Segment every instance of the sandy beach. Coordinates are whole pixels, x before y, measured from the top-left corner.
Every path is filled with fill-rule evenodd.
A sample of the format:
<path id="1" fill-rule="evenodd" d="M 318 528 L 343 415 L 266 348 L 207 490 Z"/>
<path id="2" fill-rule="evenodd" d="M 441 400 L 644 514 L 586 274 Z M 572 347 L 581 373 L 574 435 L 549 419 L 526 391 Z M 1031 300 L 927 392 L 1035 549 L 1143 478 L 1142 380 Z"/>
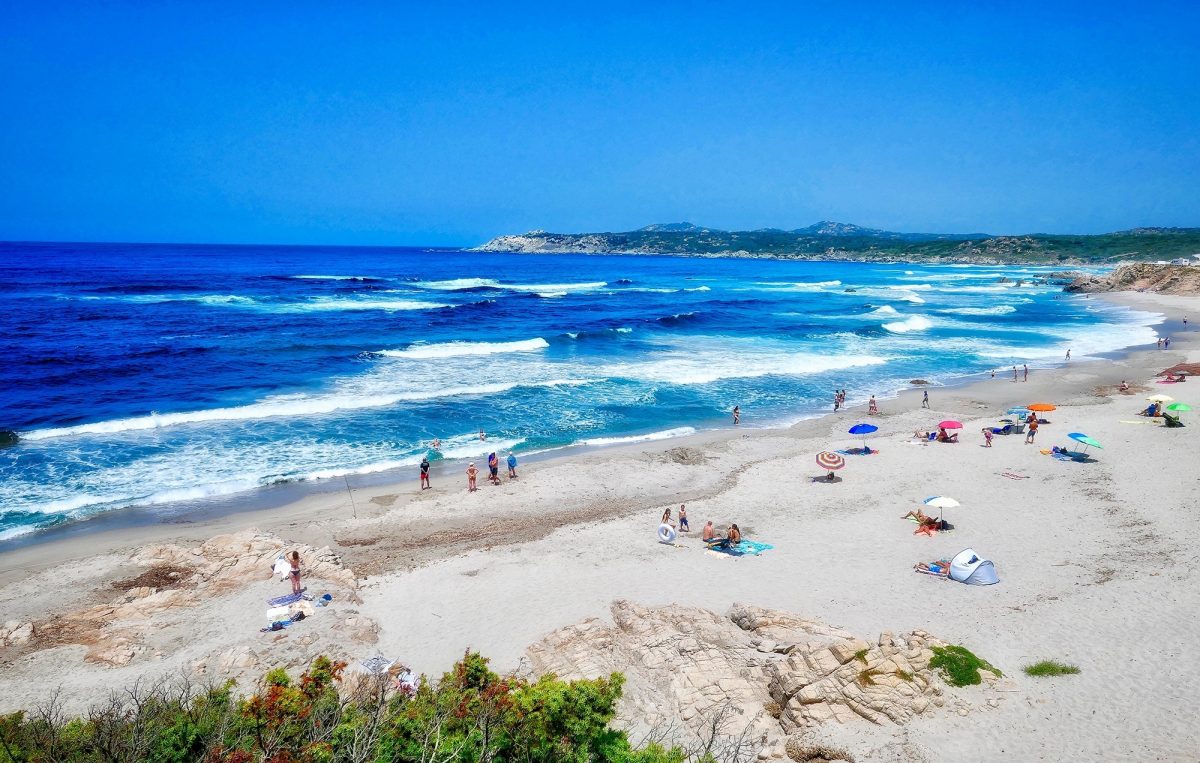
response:
<path id="1" fill-rule="evenodd" d="M 1178 330 L 1180 314 L 1200 315 L 1200 298 L 1125 293 L 1104 298 L 1168 316 L 1169 350 L 1137 349 L 1117 359 L 1075 360 L 1014 383 L 1010 371 L 956 388 L 930 388 L 930 410 L 922 410 L 919 389 L 881 400 L 878 417 L 857 408 L 778 429 L 729 429 L 674 439 L 574 452 L 522 464 L 520 478 L 470 494 L 456 464 L 434 475 L 434 489 L 422 492 L 415 481 L 311 495 L 284 507 L 186 524 L 156 525 L 83 534 L 0 554 L 0 603 L 7 641 L 0 648 L 0 711 L 43 703 L 54 691 L 72 711 L 111 688 L 166 676 L 252 681 L 274 665 L 298 667 L 322 652 L 357 661 L 379 654 L 438 675 L 469 647 L 483 652 L 501 671 L 527 667 L 526 650 L 549 632 L 590 617 L 606 618 L 614 599 L 650 606 L 679 604 L 723 613 L 738 602 L 782 610 L 834 625 L 872 641 L 883 631 L 922 631 L 969 648 L 1005 672 L 1002 681 L 952 691 L 971 711 L 920 715 L 904 725 L 830 722 L 810 731 L 814 738 L 844 746 L 860 760 L 1029 760 L 1094 759 L 1195 760 L 1200 741 L 1192 718 L 1200 693 L 1200 664 L 1192 652 L 1200 601 L 1196 553 L 1199 422 L 1184 412 L 1185 429 L 1168 429 L 1136 414 L 1148 394 L 1163 393 L 1192 404 L 1200 381 L 1164 386 L 1154 374 L 1178 362 L 1200 362 L 1195 332 Z M 289 590 L 268 569 L 276 551 L 301 546 L 311 592 L 332 592 L 332 604 L 282 634 L 260 633 L 265 599 Z M 1002 583 L 989 587 L 960 585 L 912 573 L 913 563 L 949 557 L 968 546 L 994 562 Z M 1003 409 L 1038 400 L 1058 405 L 1031 445 L 1021 435 L 1001 436 L 984 449 L 981 427 L 995 423 Z M 814 483 L 816 452 L 857 444 L 845 430 L 860 419 L 876 424 L 871 456 L 850 456 L 838 484 Z M 736 521 L 748 538 L 775 546 L 758 557 L 728 558 L 705 551 L 699 531 L 710 518 L 719 528 Z M 930 495 L 954 496 L 963 506 L 946 511 L 954 532 L 919 537 L 901 516 Z M 1040 450 L 1068 443 L 1067 432 L 1086 432 L 1105 446 L 1086 463 L 1056 460 Z M 686 503 L 692 528 L 673 547 L 656 542 L 655 529 L 664 509 Z M 1061 659 L 1082 669 L 1075 677 L 1031 678 L 1020 668 L 1042 659 Z M 946 418 L 962 420 L 961 442 L 951 445 L 913 440 Z M 187 571 L 176 584 L 133 579 L 162 564 Z"/>

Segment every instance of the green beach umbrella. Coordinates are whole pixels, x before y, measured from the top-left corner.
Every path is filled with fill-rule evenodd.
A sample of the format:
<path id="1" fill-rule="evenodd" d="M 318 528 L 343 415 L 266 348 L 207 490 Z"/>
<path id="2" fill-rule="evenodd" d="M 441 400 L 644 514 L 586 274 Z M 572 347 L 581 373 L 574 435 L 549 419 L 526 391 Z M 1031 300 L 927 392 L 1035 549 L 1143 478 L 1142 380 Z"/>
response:
<path id="1" fill-rule="evenodd" d="M 1087 446 L 1095 447 L 1103 450 L 1103 446 L 1093 438 L 1083 433 L 1069 433 L 1068 437 Z"/>
<path id="2" fill-rule="evenodd" d="M 1167 410 L 1174 411 L 1189 411 L 1193 409 L 1188 404 L 1182 403 L 1173 403 L 1165 407 Z"/>

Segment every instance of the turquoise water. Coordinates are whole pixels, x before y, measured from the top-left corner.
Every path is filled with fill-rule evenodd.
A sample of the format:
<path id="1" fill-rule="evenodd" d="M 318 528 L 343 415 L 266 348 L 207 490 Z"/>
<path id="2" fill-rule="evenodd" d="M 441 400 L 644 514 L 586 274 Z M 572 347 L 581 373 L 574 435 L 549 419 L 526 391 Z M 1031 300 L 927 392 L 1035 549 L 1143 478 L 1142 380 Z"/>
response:
<path id="1" fill-rule="evenodd" d="M 433 458 L 477 458 L 494 449 L 524 454 L 578 444 L 596 445 L 663 438 L 728 424 L 730 408 L 740 404 L 746 427 L 785 423 L 829 409 L 834 388 L 848 388 L 851 403 L 889 395 L 918 376 L 940 384 L 997 367 L 1058 363 L 1069 346 L 1075 359 L 1154 341 L 1156 317 L 1061 294 L 1056 286 L 998 284 L 999 277 L 1037 278 L 1047 269 L 657 257 L 500 255 L 441 250 L 279 247 L 0 244 L 0 333 L 8 362 L 0 366 L 0 427 L 20 433 L 18 445 L 0 449 L 0 539 L 118 508 L 212 501 L 282 483 L 411 468 L 439 437 L 443 448 Z"/>

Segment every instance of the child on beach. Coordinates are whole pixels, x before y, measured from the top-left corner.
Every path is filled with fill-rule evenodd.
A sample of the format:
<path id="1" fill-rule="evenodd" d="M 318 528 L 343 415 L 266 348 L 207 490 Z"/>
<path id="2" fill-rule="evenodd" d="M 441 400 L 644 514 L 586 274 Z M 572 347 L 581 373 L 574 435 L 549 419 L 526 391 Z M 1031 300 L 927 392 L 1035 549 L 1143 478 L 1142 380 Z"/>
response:
<path id="1" fill-rule="evenodd" d="M 992 442 L 994 434 L 990 427 L 984 427 L 982 430 L 984 435 L 985 443 L 984 447 L 988 448 L 992 447 Z"/>
<path id="2" fill-rule="evenodd" d="M 1039 424 L 1036 418 L 1035 418 L 1028 422 L 1028 427 L 1025 442 L 1027 444 L 1033 443 L 1036 435 Z"/>
<path id="3" fill-rule="evenodd" d="M 474 492 L 477 490 L 477 486 L 476 482 L 477 478 L 478 470 L 473 462 L 471 462 L 466 470 L 466 472 L 468 479 L 469 492 Z"/>
<path id="4" fill-rule="evenodd" d="M 687 514 L 685 505 L 681 504 L 678 515 L 679 517 L 679 528 L 680 532 L 689 532 L 690 528 L 688 522 Z"/>
<path id="5" fill-rule="evenodd" d="M 293 594 L 300 594 L 302 590 L 300 580 L 300 559 L 298 551 L 292 551 L 290 558 L 290 571 L 289 575 L 291 582 Z"/>
<path id="6" fill-rule="evenodd" d="M 661 519 L 661 524 L 671 524 L 671 509 L 668 507 L 664 512 Z"/>

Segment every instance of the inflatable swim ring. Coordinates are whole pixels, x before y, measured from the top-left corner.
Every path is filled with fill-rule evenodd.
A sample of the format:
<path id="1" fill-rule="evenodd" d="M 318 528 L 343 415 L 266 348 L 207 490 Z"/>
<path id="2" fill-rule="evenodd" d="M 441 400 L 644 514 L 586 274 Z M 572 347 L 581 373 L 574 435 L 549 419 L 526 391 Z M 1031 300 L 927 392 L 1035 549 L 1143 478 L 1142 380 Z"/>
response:
<path id="1" fill-rule="evenodd" d="M 658 538 L 661 543 L 672 544 L 676 538 L 676 531 L 671 525 L 664 523 L 659 526 L 657 533 Z"/>

